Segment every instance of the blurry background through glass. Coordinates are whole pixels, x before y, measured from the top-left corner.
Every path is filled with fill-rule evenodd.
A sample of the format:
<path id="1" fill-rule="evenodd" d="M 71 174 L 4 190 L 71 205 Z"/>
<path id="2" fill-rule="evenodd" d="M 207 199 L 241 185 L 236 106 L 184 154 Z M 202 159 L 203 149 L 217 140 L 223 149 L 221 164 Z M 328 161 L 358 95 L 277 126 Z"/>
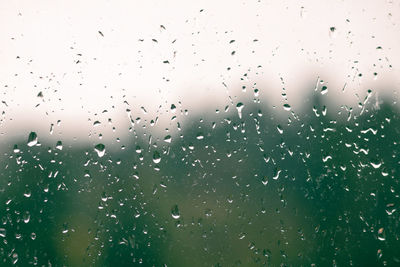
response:
<path id="1" fill-rule="evenodd" d="M 15 1 L 0 1 L 0 265 L 5 266 L 315 266 L 400 266 L 399 180 L 400 176 L 400 107 L 398 102 L 400 83 L 400 1 L 360 1 L 270 1 L 266 0 L 232 1 L 105 1 Z"/>

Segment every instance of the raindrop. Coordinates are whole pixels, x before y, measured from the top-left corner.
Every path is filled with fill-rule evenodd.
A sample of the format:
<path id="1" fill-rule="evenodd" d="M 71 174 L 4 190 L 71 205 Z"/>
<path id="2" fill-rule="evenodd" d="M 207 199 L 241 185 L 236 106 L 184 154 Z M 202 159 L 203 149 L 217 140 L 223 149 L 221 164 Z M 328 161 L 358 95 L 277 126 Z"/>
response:
<path id="1" fill-rule="evenodd" d="M 246 234 L 242 232 L 243 233 L 240 233 L 238 237 L 239 237 L 240 240 L 244 239 L 246 235 Z"/>
<path id="2" fill-rule="evenodd" d="M 26 189 L 23 195 L 25 195 L 23 196 L 27 198 L 31 197 L 31 192 L 27 187 Z"/>
<path id="3" fill-rule="evenodd" d="M 171 143 L 172 140 L 171 135 L 168 135 L 164 137 L 164 141 L 168 143 Z"/>
<path id="4" fill-rule="evenodd" d="M 100 143 L 98 144 L 94 147 L 94 149 L 99 157 L 103 157 L 105 153 L 106 149 L 105 150 L 105 145 Z"/>
<path id="5" fill-rule="evenodd" d="M 281 170 L 275 169 L 274 174 L 274 176 L 272 177 L 275 181 L 276 180 L 278 179 L 281 172 Z"/>
<path id="6" fill-rule="evenodd" d="M 380 228 L 378 231 L 378 240 L 383 241 L 385 241 L 385 237 L 384 228 Z"/>
<path id="7" fill-rule="evenodd" d="M 291 110 L 291 106 L 289 104 L 285 103 L 283 106 L 283 107 L 286 111 L 290 111 Z"/>
<path id="8" fill-rule="evenodd" d="M 386 212 L 388 215 L 392 215 L 396 210 L 395 205 L 392 203 L 390 203 L 386 205 Z"/>
<path id="9" fill-rule="evenodd" d="M 36 145 L 38 141 L 38 137 L 36 133 L 35 132 L 31 132 L 29 135 L 27 144 L 30 148 L 31 147 Z"/>
<path id="10" fill-rule="evenodd" d="M 200 140 L 204 139 L 204 135 L 202 133 L 198 133 L 196 136 L 196 139 Z"/>
<path id="11" fill-rule="evenodd" d="M 160 153 L 158 151 L 154 151 L 153 156 L 153 162 L 157 164 L 160 163 L 161 159 Z"/>
<path id="12" fill-rule="evenodd" d="M 264 176 L 262 179 L 262 181 L 263 185 L 267 185 L 268 184 L 268 180 L 267 176 Z"/>
<path id="13" fill-rule="evenodd" d="M 328 87 L 326 86 L 322 86 L 321 91 L 321 95 L 326 95 L 324 94 L 328 93 Z"/>
<path id="14" fill-rule="evenodd" d="M 63 146 L 61 141 L 57 141 L 56 145 L 56 149 L 61 150 L 63 149 Z"/>
<path id="15" fill-rule="evenodd" d="M 20 151 L 20 150 L 16 144 L 15 143 L 13 150 L 14 153 L 19 153 Z"/>
<path id="16" fill-rule="evenodd" d="M 171 106 L 171 112 L 174 113 L 176 111 L 176 107 L 173 103 Z"/>
<path id="17" fill-rule="evenodd" d="M 0 228 L 0 237 L 1 237 L 5 238 L 6 236 L 6 229 L 2 228 Z"/>
<path id="18" fill-rule="evenodd" d="M 181 218 L 180 217 L 180 212 L 177 205 L 174 205 L 171 210 L 171 214 L 172 218 L 177 219 Z"/>
<path id="19" fill-rule="evenodd" d="M 280 134 L 283 134 L 283 130 L 281 126 L 279 125 L 278 124 L 277 129 Z"/>
<path id="20" fill-rule="evenodd" d="M 382 164 L 381 162 L 376 163 L 372 162 L 370 162 L 371 166 L 376 169 L 380 168 Z"/>
<path id="21" fill-rule="evenodd" d="M 24 223 L 28 223 L 30 220 L 30 214 L 27 210 L 23 216 Z"/>
<path id="22" fill-rule="evenodd" d="M 242 117 L 242 109 L 244 108 L 244 104 L 240 102 L 236 105 L 236 106 L 238 113 L 239 118 L 241 119 Z"/>

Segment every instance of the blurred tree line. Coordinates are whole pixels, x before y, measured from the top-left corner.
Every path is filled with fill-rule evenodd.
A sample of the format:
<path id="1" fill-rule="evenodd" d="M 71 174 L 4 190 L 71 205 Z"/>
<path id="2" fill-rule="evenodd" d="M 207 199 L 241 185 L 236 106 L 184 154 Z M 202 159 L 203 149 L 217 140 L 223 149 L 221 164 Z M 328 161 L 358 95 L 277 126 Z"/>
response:
<path id="1" fill-rule="evenodd" d="M 240 119 L 233 105 L 230 112 L 221 112 L 210 118 L 191 117 L 171 143 L 160 140 L 151 141 L 140 134 L 132 135 L 131 143 L 118 152 L 106 149 L 104 157 L 99 157 L 91 146 L 56 147 L 42 138 L 40 146 L 28 147 L 25 140 L 10 144 L 1 159 L 0 190 L 0 265 L 91 266 L 282 266 L 381 266 L 400 265 L 399 240 L 399 160 L 400 125 L 398 109 L 387 101 L 378 107 L 370 103 L 357 110 L 342 107 L 338 113 L 327 111 L 320 98 L 311 96 L 304 105 L 304 110 L 297 113 L 288 110 L 288 120 L 277 119 L 268 106 L 246 101 Z"/>

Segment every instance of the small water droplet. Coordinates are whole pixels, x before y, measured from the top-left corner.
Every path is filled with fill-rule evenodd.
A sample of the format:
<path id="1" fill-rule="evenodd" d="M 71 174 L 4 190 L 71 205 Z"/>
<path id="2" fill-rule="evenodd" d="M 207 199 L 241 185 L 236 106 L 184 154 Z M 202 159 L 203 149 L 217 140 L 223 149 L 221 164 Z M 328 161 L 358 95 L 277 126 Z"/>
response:
<path id="1" fill-rule="evenodd" d="M 244 239 L 246 235 L 246 234 L 242 232 L 243 233 L 240 233 L 238 237 L 239 237 L 240 240 Z"/>
<path id="2" fill-rule="evenodd" d="M 6 236 L 6 229 L 2 228 L 0 228 L 0 237 L 5 238 Z"/>
<path id="3" fill-rule="evenodd" d="M 28 141 L 27 144 L 30 148 L 31 147 L 36 145 L 38 141 L 38 137 L 36 133 L 35 132 L 31 132 L 28 137 Z"/>
<path id="4" fill-rule="evenodd" d="M 27 198 L 29 198 L 31 196 L 31 192 L 30 189 L 26 188 L 23 195 Z"/>
<path id="5" fill-rule="evenodd" d="M 198 133 L 196 136 L 196 139 L 200 140 L 204 139 L 204 135 L 202 133 Z"/>
<path id="6" fill-rule="evenodd" d="M 61 150 L 63 149 L 62 141 L 57 141 L 56 145 L 56 149 Z"/>
<path id="7" fill-rule="evenodd" d="M 388 215 L 392 215 L 396 210 L 395 205 L 394 203 L 390 203 L 386 205 L 386 212 Z"/>
<path id="8" fill-rule="evenodd" d="M 157 164 L 160 163 L 161 159 L 161 156 L 159 152 L 158 151 L 154 151 L 153 156 L 153 162 Z"/>
<path id="9" fill-rule="evenodd" d="M 283 134 L 283 130 L 281 126 L 279 125 L 278 124 L 277 129 L 280 134 Z"/>
<path id="10" fill-rule="evenodd" d="M 95 151 L 99 157 L 103 157 L 106 151 L 105 146 L 105 145 L 100 143 L 98 144 L 94 147 L 94 149 Z"/>
<path id="11" fill-rule="evenodd" d="M 16 144 L 15 143 L 13 150 L 14 153 L 19 153 L 20 151 L 20 150 Z"/>
<path id="12" fill-rule="evenodd" d="M 27 211 L 26 211 L 23 216 L 23 219 L 24 223 L 28 223 L 30 220 L 30 213 Z"/>
<path id="13" fill-rule="evenodd" d="M 381 162 L 376 163 L 372 162 L 370 162 L 371 166 L 376 169 L 380 168 L 382 164 Z"/>
<path id="14" fill-rule="evenodd" d="M 173 103 L 171 106 L 171 112 L 174 113 L 176 111 L 176 107 Z"/>
<path id="15" fill-rule="evenodd" d="M 242 109 L 244 108 L 244 104 L 240 102 L 236 105 L 236 106 L 239 118 L 241 119 L 242 117 Z"/>
<path id="16" fill-rule="evenodd" d="M 378 240 L 383 241 L 385 241 L 385 235 L 384 228 L 380 228 L 378 231 Z"/>
<path id="17" fill-rule="evenodd" d="M 283 106 L 283 107 L 286 111 L 290 111 L 291 110 L 291 106 L 289 104 L 285 103 Z"/>
<path id="18" fill-rule="evenodd" d="M 274 172 L 274 174 L 272 178 L 275 180 L 277 180 L 278 179 L 281 172 L 281 170 L 275 169 Z"/>
<path id="19" fill-rule="evenodd" d="M 324 94 L 328 93 L 328 87 L 326 86 L 322 86 L 321 90 L 320 94 L 321 92 L 321 95 L 326 95 Z"/>
<path id="20" fill-rule="evenodd" d="M 171 210 L 171 215 L 173 219 L 179 219 L 180 217 L 180 213 L 179 209 L 177 205 L 174 205 Z"/>
<path id="21" fill-rule="evenodd" d="M 164 137 L 164 141 L 168 143 L 171 143 L 172 140 L 171 135 L 168 135 Z"/>

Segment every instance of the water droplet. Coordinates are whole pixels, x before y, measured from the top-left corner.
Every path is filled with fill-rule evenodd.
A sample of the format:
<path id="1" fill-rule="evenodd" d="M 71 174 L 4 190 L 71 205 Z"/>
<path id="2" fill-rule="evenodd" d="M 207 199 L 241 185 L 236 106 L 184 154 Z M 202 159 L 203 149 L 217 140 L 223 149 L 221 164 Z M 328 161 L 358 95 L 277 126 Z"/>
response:
<path id="1" fill-rule="evenodd" d="M 56 145 L 56 149 L 61 150 L 63 149 L 63 146 L 61 141 L 57 141 Z"/>
<path id="2" fill-rule="evenodd" d="M 172 140 L 171 135 L 168 135 L 164 137 L 164 141 L 168 143 L 171 143 Z"/>
<path id="3" fill-rule="evenodd" d="M 0 237 L 1 237 L 5 238 L 6 236 L 6 229 L 2 228 L 0 228 Z"/>
<path id="4" fill-rule="evenodd" d="M 238 237 L 239 237 L 240 240 L 244 239 L 246 235 L 246 234 L 242 232 L 243 233 L 240 233 Z"/>
<path id="5" fill-rule="evenodd" d="M 176 107 L 173 103 L 171 106 L 171 112 L 174 113 L 176 111 Z"/>
<path id="6" fill-rule="evenodd" d="M 392 215 L 396 210 L 395 205 L 394 203 L 390 203 L 386 205 L 386 212 L 388 215 Z"/>
<path id="7" fill-rule="evenodd" d="M 239 118 L 241 119 L 242 117 L 242 109 L 244 108 L 244 104 L 240 102 L 236 105 L 236 106 Z"/>
<path id="8" fill-rule="evenodd" d="M 380 228 L 378 231 L 378 240 L 383 241 L 385 241 L 385 235 L 384 228 Z"/>
<path id="9" fill-rule="evenodd" d="M 93 124 L 94 127 L 101 125 L 101 122 L 99 121 L 95 121 Z"/>
<path id="10" fill-rule="evenodd" d="M 335 37 L 336 35 L 336 27 L 330 27 L 330 29 L 329 33 L 330 37 Z"/>
<path id="11" fill-rule="evenodd" d="M 94 147 L 94 149 L 99 157 L 103 157 L 105 153 L 106 149 L 105 150 L 105 145 L 100 143 L 98 144 Z"/>
<path id="12" fill-rule="evenodd" d="M 18 254 L 17 253 L 13 253 L 12 256 L 12 264 L 15 265 L 18 261 Z"/>
<path id="13" fill-rule="evenodd" d="M 262 179 L 262 181 L 263 185 L 267 185 L 268 184 L 268 180 L 267 176 L 264 176 Z"/>
<path id="14" fill-rule="evenodd" d="M 204 135 L 202 133 L 198 133 L 196 136 L 196 139 L 200 140 L 204 139 Z"/>
<path id="15" fill-rule="evenodd" d="M 275 180 L 277 180 L 278 179 L 281 172 L 281 170 L 275 169 L 274 172 L 274 174 L 272 178 Z"/>
<path id="16" fill-rule="evenodd" d="M 281 126 L 279 125 L 278 124 L 277 129 L 280 134 L 283 134 L 283 130 Z"/>
<path id="17" fill-rule="evenodd" d="M 291 106 L 289 104 L 285 103 L 283 106 L 283 107 L 286 111 L 290 111 L 291 110 Z"/>
<path id="18" fill-rule="evenodd" d="M 153 162 L 157 164 L 160 163 L 161 159 L 161 156 L 159 152 L 158 151 L 154 151 L 153 156 Z"/>
<path id="19" fill-rule="evenodd" d="M 29 135 L 27 144 L 30 148 L 31 147 L 36 145 L 38 141 L 38 137 L 36 133 L 35 132 L 31 132 Z"/>
<path id="20" fill-rule="evenodd" d="M 180 217 L 180 212 L 177 205 L 174 205 L 171 210 L 171 214 L 172 218 L 177 219 L 181 218 Z"/>
<path id="21" fill-rule="evenodd" d="M 30 213 L 27 211 L 26 211 L 23 216 L 23 219 L 24 223 L 28 223 L 30 220 Z"/>
<path id="22" fill-rule="evenodd" d="M 15 143 L 13 150 L 14 153 L 19 153 L 20 151 L 20 150 L 16 144 Z"/>
<path id="23" fill-rule="evenodd" d="M 382 164 L 381 162 L 376 163 L 372 162 L 370 162 L 371 166 L 376 169 L 380 168 Z"/>
<path id="24" fill-rule="evenodd" d="M 324 94 L 328 93 L 328 87 L 326 86 L 322 86 L 321 91 L 321 95 L 326 95 Z"/>
<path id="25" fill-rule="evenodd" d="M 23 196 L 27 198 L 31 197 L 31 192 L 29 188 L 26 188 L 23 195 L 25 195 Z"/>
<path id="26" fill-rule="evenodd" d="M 64 234 L 68 233 L 69 229 L 68 230 L 68 225 L 69 224 L 65 223 L 64 222 L 63 227 L 62 233 Z"/>

